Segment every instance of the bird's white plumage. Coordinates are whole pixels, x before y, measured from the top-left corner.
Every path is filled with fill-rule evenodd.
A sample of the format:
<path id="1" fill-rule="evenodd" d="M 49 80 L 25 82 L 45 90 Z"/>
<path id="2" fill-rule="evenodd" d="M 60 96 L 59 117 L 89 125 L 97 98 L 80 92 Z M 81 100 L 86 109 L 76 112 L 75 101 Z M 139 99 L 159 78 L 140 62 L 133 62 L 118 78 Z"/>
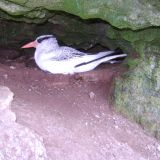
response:
<path id="1" fill-rule="evenodd" d="M 72 74 L 80 72 L 85 72 L 91 70 L 92 70 L 100 64 L 109 61 L 118 57 L 126 57 L 126 54 L 122 54 L 116 55 L 107 56 L 114 52 L 115 51 L 100 52 L 97 54 L 93 55 L 89 55 L 83 52 L 81 52 L 77 50 L 70 47 L 60 46 L 59 45 L 55 37 L 45 38 L 45 36 L 41 36 L 37 38 L 37 41 L 43 40 L 41 42 L 37 44 L 35 54 L 34 56 L 36 63 L 42 70 L 47 71 L 54 74 Z M 48 36 L 50 35 L 45 35 Z"/>

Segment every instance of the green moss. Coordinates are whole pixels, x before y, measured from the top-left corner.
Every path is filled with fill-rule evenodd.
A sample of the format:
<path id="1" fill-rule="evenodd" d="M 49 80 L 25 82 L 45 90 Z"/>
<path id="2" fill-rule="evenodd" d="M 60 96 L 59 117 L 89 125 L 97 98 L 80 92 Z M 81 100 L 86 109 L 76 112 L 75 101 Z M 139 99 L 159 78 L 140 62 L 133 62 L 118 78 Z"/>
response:
<path id="1" fill-rule="evenodd" d="M 13 3 L 9 2 L 10 1 L 1 0 L 0 3 L 0 9 L 5 12 L 9 14 L 9 15 L 16 16 L 22 15 L 27 13 L 29 10 L 27 7 Z"/>
<path id="2" fill-rule="evenodd" d="M 29 0 L 10 0 L 8 1 L 13 2 L 19 4 L 24 4 Z"/>

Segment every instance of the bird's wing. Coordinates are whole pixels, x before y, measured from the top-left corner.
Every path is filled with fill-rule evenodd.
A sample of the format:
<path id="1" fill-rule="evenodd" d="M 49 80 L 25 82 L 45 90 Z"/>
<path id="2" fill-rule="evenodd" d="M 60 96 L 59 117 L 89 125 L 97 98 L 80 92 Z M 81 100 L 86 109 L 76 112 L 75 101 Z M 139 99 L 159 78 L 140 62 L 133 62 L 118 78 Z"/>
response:
<path id="1" fill-rule="evenodd" d="M 59 56 L 59 60 L 63 60 L 70 59 L 78 57 L 82 57 L 88 54 L 85 54 L 87 53 L 81 52 L 79 51 L 70 47 L 61 47 L 60 50 L 61 54 Z"/>

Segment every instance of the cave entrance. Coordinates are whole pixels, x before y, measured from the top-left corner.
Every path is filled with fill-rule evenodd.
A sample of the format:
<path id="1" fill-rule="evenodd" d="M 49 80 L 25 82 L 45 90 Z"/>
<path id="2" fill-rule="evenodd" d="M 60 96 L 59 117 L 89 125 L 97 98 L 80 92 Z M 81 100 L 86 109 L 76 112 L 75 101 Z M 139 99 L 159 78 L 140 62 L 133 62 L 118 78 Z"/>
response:
<path id="1" fill-rule="evenodd" d="M 117 114 L 112 110 L 111 103 L 113 88 L 113 81 L 115 77 L 124 72 L 125 68 L 122 67 L 121 64 L 105 64 L 92 71 L 80 74 L 72 75 L 56 75 L 50 74 L 39 69 L 35 63 L 33 57 L 34 49 L 23 50 L 19 48 L 27 42 L 34 39 L 37 36 L 41 34 L 50 34 L 54 33 L 57 37 L 61 45 L 67 44 L 68 45 L 90 53 L 96 53 L 100 51 L 111 49 L 110 45 L 105 47 L 106 42 L 106 38 L 104 34 L 105 30 L 104 24 L 99 22 L 95 24 L 91 22 L 82 25 L 82 22 L 79 22 L 78 27 L 80 26 L 79 30 L 71 27 L 72 26 L 77 27 L 75 24 L 75 20 L 71 19 L 72 25 L 66 21 L 57 21 L 54 18 L 54 25 L 50 23 L 38 24 L 30 24 L 6 21 L 1 22 L 2 28 L 1 32 L 2 36 L 0 47 L 0 76 L 1 74 L 0 84 L 9 87 L 14 93 L 14 100 L 12 104 L 12 111 L 16 113 L 17 121 L 20 124 L 33 130 L 44 139 L 44 143 L 47 152 L 47 156 L 51 159 L 69 160 L 76 159 L 95 159 L 93 160 L 102 159 L 125 159 L 129 156 L 131 160 L 139 159 L 137 157 L 153 157 L 153 150 L 148 151 L 144 146 L 155 142 L 148 137 L 144 137 L 143 131 L 138 127 Z M 137 136 L 140 140 L 145 138 L 145 141 L 137 141 Z M 60 26 L 62 22 L 64 23 L 64 26 Z"/>

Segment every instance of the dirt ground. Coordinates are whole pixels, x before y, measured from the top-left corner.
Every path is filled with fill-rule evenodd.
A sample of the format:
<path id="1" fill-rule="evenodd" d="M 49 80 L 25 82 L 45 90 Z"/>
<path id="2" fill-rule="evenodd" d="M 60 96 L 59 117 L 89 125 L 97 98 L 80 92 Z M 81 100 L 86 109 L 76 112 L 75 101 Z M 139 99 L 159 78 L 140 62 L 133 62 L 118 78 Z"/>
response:
<path id="1" fill-rule="evenodd" d="M 9 87 L 14 94 L 14 100 L 12 104 L 12 109 L 16 114 L 17 118 L 17 122 L 33 130 L 42 137 L 43 137 L 48 156 L 52 160 L 142 160 L 160 160 L 160 142 L 149 135 L 147 135 L 141 127 L 134 123 L 126 119 L 122 116 L 115 112 L 109 102 L 109 97 L 112 93 L 113 85 L 112 83 L 113 77 L 119 74 L 119 70 L 122 71 L 121 66 L 117 65 L 107 65 L 103 68 L 98 69 L 94 71 L 79 75 L 71 76 L 53 75 L 44 72 L 35 67 L 27 67 L 22 63 L 16 62 L 0 64 L 0 84 Z"/>

